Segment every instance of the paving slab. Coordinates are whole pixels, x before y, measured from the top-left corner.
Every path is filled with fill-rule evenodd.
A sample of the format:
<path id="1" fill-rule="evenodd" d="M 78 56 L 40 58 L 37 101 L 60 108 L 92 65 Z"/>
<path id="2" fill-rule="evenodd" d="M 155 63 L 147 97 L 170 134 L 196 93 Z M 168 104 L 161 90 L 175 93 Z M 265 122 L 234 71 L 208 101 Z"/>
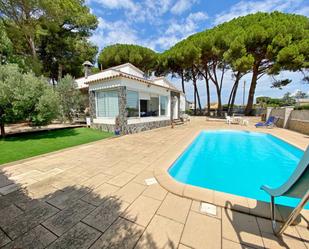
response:
<path id="1" fill-rule="evenodd" d="M 120 188 L 110 184 L 105 183 L 103 184 L 89 193 L 90 194 L 85 195 L 82 199 L 87 202 L 93 205 L 98 206 L 111 197 L 115 195 L 113 194 Z"/>
<path id="2" fill-rule="evenodd" d="M 110 198 L 98 207 L 86 217 L 83 220 L 83 222 L 101 231 L 101 232 L 105 232 L 108 227 L 122 214 L 129 205 L 130 204 L 114 198 Z"/>
<path id="3" fill-rule="evenodd" d="M 161 201 L 166 197 L 167 193 L 167 191 L 158 184 L 154 184 L 149 186 L 148 186 L 144 192 L 143 193 L 144 196 L 150 197 Z"/>
<path id="4" fill-rule="evenodd" d="M 177 248 L 180 240 L 184 225 L 180 223 L 164 217 L 157 215 L 155 215 L 151 222 L 143 234 L 137 245 L 134 249 L 155 249 L 160 248 L 164 249 L 173 248 Z"/>
<path id="5" fill-rule="evenodd" d="M 218 219 L 204 215 L 196 213 L 191 211 L 188 217 L 181 240 L 181 243 L 197 249 L 212 249 L 221 248 L 221 223 Z"/>
<path id="6" fill-rule="evenodd" d="M 15 191 L 23 187 L 19 184 L 12 183 L 10 184 L 0 188 L 0 194 L 2 195 L 6 195 Z"/>
<path id="7" fill-rule="evenodd" d="M 146 227 L 152 218 L 159 207 L 161 203 L 161 202 L 152 198 L 147 197 L 143 196 L 141 196 L 138 198 L 133 202 L 122 216 L 123 217 L 139 225 Z"/>
<path id="8" fill-rule="evenodd" d="M 117 175 L 109 180 L 108 183 L 119 187 L 122 187 L 132 180 L 135 176 L 134 174 L 125 172 L 123 172 L 118 175 Z"/>
<path id="9" fill-rule="evenodd" d="M 95 207 L 83 201 L 79 200 L 75 202 L 74 202 L 67 208 L 61 211 L 44 222 L 43 225 L 58 236 L 60 236 L 68 230 L 70 229 L 80 221 L 92 211 L 96 208 Z"/>
<path id="10" fill-rule="evenodd" d="M 57 239 L 57 236 L 56 236 L 40 225 L 21 236 L 1 249 L 15 249 L 19 248 L 36 249 L 43 249 Z"/>
<path id="11" fill-rule="evenodd" d="M 83 223 L 80 222 L 77 224 L 65 233 L 47 248 L 50 249 L 86 249 L 88 248 L 100 237 L 101 233 L 94 229 Z"/>
<path id="12" fill-rule="evenodd" d="M 125 186 L 120 189 L 116 192 L 115 191 L 115 196 L 121 200 L 126 202 L 131 203 L 140 195 L 141 195 L 144 190 L 147 187 L 140 184 L 132 182 L 130 182 Z"/>
<path id="13" fill-rule="evenodd" d="M 222 242 L 222 249 L 255 249 L 255 248 L 244 245 L 242 245 L 240 244 L 229 240 L 223 239 Z"/>
<path id="14" fill-rule="evenodd" d="M 222 234 L 223 238 L 233 241 L 237 243 L 242 244 L 253 247 L 262 248 L 264 247 L 263 241 L 261 235 L 257 221 L 255 216 L 250 215 L 226 209 L 222 213 Z"/>
<path id="15" fill-rule="evenodd" d="M 100 173 L 90 178 L 85 181 L 82 182 L 81 185 L 84 186 L 88 187 L 92 189 L 93 189 L 98 187 L 112 178 L 112 176 Z"/>
<path id="16" fill-rule="evenodd" d="M 93 246 L 91 246 L 91 249 L 133 249 L 136 243 L 140 237 L 144 230 L 144 228 L 136 224 L 124 219 L 120 218 L 111 226 L 110 226 L 108 230 L 95 242 Z"/>
<path id="17" fill-rule="evenodd" d="M 68 190 L 58 194 L 57 196 L 48 200 L 48 203 L 53 204 L 51 205 L 55 206 L 60 209 L 64 209 L 69 206 L 70 206 L 72 202 L 76 201 L 84 196 L 90 192 L 90 189 L 88 188 L 81 188 L 71 187 L 73 188 L 68 188 Z"/>
<path id="18" fill-rule="evenodd" d="M 12 184 L 12 181 L 8 179 L 8 176 L 1 173 L 0 174 L 0 188 L 1 188 L 8 185 Z"/>
<path id="19" fill-rule="evenodd" d="M 14 222 L 15 218 L 19 215 L 23 213 L 24 212 L 13 204 L 11 204 L 11 205 L 5 208 L 0 210 L 0 227 L 7 227 L 12 223 Z"/>
<path id="20" fill-rule="evenodd" d="M 183 198 L 170 193 L 169 193 L 164 200 L 162 204 L 157 213 L 161 215 L 169 218 L 182 223 L 185 223 L 191 204 L 192 201 L 186 198 Z"/>
<path id="21" fill-rule="evenodd" d="M 10 238 L 0 229 L 0 247 L 5 245 L 9 243 L 10 242 L 11 242 Z"/>
<path id="22" fill-rule="evenodd" d="M 262 237 L 265 247 L 265 248 L 278 249 L 288 248 L 303 249 L 307 249 L 304 242 L 301 240 L 296 238 L 290 237 L 290 238 L 286 236 L 282 238 L 279 238 L 273 234 L 267 233 L 263 233 L 262 231 Z"/>
<path id="23" fill-rule="evenodd" d="M 38 205 L 34 208 L 23 213 L 15 218 L 15 221 L 7 226 L 3 227 L 3 230 L 8 234 L 10 238 L 15 239 L 24 233 L 28 232 L 31 229 L 35 227 L 46 220 L 47 219 L 58 212 L 59 210 L 43 202 Z"/>

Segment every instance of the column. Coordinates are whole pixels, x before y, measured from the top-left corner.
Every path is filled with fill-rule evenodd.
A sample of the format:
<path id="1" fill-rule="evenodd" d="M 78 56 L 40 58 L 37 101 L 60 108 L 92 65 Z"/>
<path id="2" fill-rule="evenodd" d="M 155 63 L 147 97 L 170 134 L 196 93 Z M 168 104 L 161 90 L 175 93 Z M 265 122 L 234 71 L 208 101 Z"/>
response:
<path id="1" fill-rule="evenodd" d="M 119 113 L 118 117 L 119 119 L 119 123 L 120 129 L 122 133 L 126 133 L 127 119 L 126 102 L 127 102 L 126 97 L 126 87 L 124 86 L 120 86 L 118 89 L 118 101 Z"/>

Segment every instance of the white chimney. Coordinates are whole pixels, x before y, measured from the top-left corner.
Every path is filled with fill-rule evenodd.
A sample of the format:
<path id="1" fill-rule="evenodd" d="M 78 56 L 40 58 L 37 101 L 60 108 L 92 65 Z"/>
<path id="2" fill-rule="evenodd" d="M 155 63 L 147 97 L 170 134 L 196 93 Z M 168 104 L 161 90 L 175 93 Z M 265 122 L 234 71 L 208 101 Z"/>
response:
<path id="1" fill-rule="evenodd" d="M 91 68 L 93 67 L 93 65 L 90 61 L 86 61 L 82 64 L 84 67 L 84 75 L 86 79 L 90 74 L 91 72 Z"/>

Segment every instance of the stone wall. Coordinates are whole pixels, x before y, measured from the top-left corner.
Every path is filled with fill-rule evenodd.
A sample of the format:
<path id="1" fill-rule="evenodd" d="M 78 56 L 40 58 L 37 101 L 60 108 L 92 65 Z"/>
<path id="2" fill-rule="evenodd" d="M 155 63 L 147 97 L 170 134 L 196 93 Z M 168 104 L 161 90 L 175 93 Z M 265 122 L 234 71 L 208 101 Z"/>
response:
<path id="1" fill-rule="evenodd" d="M 127 94 L 126 87 L 124 86 L 122 86 L 118 88 L 118 100 L 119 112 L 118 119 L 121 133 L 126 133 L 125 131 L 127 124 L 127 117 L 126 104 L 127 100 L 126 96 Z"/>
<path id="2" fill-rule="evenodd" d="M 282 128 L 283 128 L 284 124 L 285 113 L 285 109 L 281 108 L 275 108 L 271 110 L 270 116 L 273 116 L 277 118 L 279 120 L 276 122 L 276 126 Z"/>
<path id="3" fill-rule="evenodd" d="M 114 133 L 116 127 L 114 126 L 116 125 L 108 124 L 96 123 L 92 123 L 91 126 L 91 128 L 98 129 L 98 130 L 105 131 L 109 132 Z"/>
<path id="4" fill-rule="evenodd" d="M 96 112 L 95 108 L 96 110 L 95 97 L 95 92 L 93 91 L 89 91 L 89 114 L 92 120 L 95 118 L 96 118 Z"/>
<path id="5" fill-rule="evenodd" d="M 161 121 L 156 121 L 140 123 L 127 125 L 125 128 L 125 134 L 129 134 L 136 133 L 153 129 L 167 126 L 171 125 L 171 121 L 169 120 L 163 120 Z"/>
<path id="6" fill-rule="evenodd" d="M 293 110 L 289 118 L 287 128 L 289 129 L 309 135 L 309 110 Z"/>
<path id="7" fill-rule="evenodd" d="M 277 127 L 285 128 L 299 132 L 304 134 L 308 134 L 309 136 L 309 110 L 293 110 L 293 108 L 289 107 L 286 107 L 282 108 L 273 108 L 270 112 L 269 116 L 274 116 L 278 118 L 278 120 L 276 124 Z"/>

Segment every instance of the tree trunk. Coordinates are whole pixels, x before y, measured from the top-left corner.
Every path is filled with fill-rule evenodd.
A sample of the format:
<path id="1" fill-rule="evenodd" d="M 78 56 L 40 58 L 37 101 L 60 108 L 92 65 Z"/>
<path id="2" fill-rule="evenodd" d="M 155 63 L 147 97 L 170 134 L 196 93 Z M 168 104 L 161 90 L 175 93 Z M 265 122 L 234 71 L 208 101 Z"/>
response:
<path id="1" fill-rule="evenodd" d="M 197 86 L 196 81 L 197 81 L 196 79 L 196 75 L 194 70 L 192 67 L 192 80 L 194 85 L 195 93 L 196 91 L 196 96 L 198 103 L 200 111 L 201 111 L 201 106 L 200 97 L 199 95 Z M 196 101 L 195 104 L 196 106 Z"/>
<path id="2" fill-rule="evenodd" d="M 209 80 L 207 76 L 207 72 L 206 71 L 205 84 L 206 82 L 206 86 L 207 102 L 207 111 L 206 115 L 209 116 L 210 116 L 210 91 L 209 84 Z"/>
<path id="3" fill-rule="evenodd" d="M 35 59 L 37 57 L 35 45 L 34 41 L 32 37 L 29 37 L 28 41 L 32 55 Z"/>
<path id="4" fill-rule="evenodd" d="M 238 88 L 239 83 L 239 79 L 236 83 L 235 81 L 235 87 L 233 95 L 231 100 L 231 104 L 230 104 L 228 112 L 230 116 L 233 112 L 234 106 L 235 101 Z"/>
<path id="5" fill-rule="evenodd" d="M 216 90 L 218 102 L 217 116 L 221 116 L 222 110 L 221 90 L 223 79 L 224 70 L 222 73 L 220 83 L 218 81 L 216 73 L 217 64 L 213 64 L 215 65 L 212 65 L 213 76 L 212 76 L 208 67 L 207 66 L 207 71 L 210 78 L 213 83 L 214 83 Z"/>
<path id="6" fill-rule="evenodd" d="M 62 78 L 62 74 L 63 68 L 62 64 L 59 64 L 58 69 L 58 80 L 59 82 Z"/>
<path id="7" fill-rule="evenodd" d="M 201 104 L 200 98 L 197 86 L 195 83 L 196 87 L 196 91 L 198 103 L 200 112 L 201 112 L 202 109 Z"/>
<path id="8" fill-rule="evenodd" d="M 218 101 L 218 105 L 217 114 L 219 116 L 221 116 L 222 110 L 222 105 L 221 94 L 221 90 L 220 90 L 218 85 L 216 85 L 216 89 Z"/>
<path id="9" fill-rule="evenodd" d="M 181 76 L 182 90 L 185 95 L 185 89 L 184 82 L 184 78 L 183 71 L 181 72 Z"/>
<path id="10" fill-rule="evenodd" d="M 257 83 L 258 73 L 259 66 L 260 62 L 255 62 L 253 66 L 253 73 L 250 87 L 247 104 L 245 111 L 245 115 L 252 115 L 252 109 L 254 100 L 254 96 Z"/>
<path id="11" fill-rule="evenodd" d="M 5 130 L 4 123 L 1 122 L 0 125 L 0 137 L 3 138 L 5 137 Z"/>
<path id="12" fill-rule="evenodd" d="M 235 101 L 238 88 L 239 84 L 239 82 L 242 76 L 240 72 L 237 72 L 236 78 L 230 95 L 228 106 L 228 115 L 231 115 L 233 111 Z"/>
<path id="13" fill-rule="evenodd" d="M 198 114 L 197 113 L 197 102 L 196 104 L 197 100 L 197 91 L 196 86 L 193 82 L 194 88 L 194 115 Z"/>
<path id="14" fill-rule="evenodd" d="M 0 109 L 0 137 L 2 137 L 2 139 L 5 135 L 5 130 L 3 117 L 4 113 L 4 111 L 1 107 Z"/>

